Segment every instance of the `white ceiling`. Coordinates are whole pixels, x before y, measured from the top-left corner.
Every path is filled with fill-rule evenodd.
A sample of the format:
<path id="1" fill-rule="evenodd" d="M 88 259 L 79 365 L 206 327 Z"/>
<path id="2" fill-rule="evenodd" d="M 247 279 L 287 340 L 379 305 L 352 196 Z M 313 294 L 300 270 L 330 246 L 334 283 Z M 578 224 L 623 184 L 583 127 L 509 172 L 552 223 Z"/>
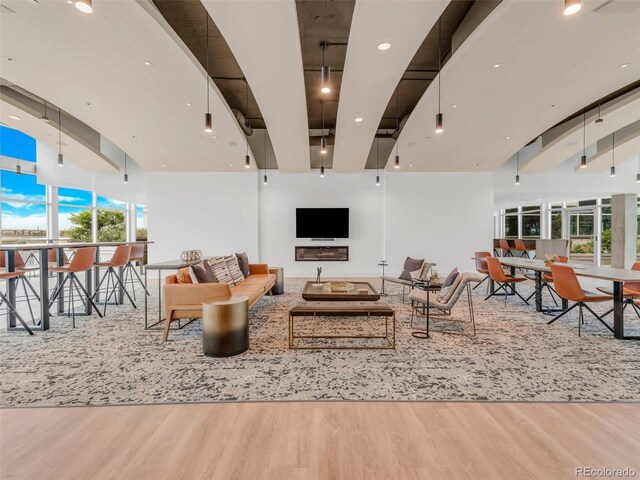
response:
<path id="1" fill-rule="evenodd" d="M 304 76 L 295 0 L 263 1 L 233 1 L 203 0 L 204 5 L 231 49 L 247 80 L 266 123 L 275 152 L 280 171 L 301 172 L 308 171 L 310 167 L 309 136 L 304 83 Z"/>
<path id="2" fill-rule="evenodd" d="M 81 13 L 72 5 L 64 1 L 32 2 L 20 0 L 6 0 L 2 3 L 14 10 L 15 14 L 2 13 L 1 58 L 2 77 L 55 104 L 104 135 L 134 158 L 145 170 L 224 171 L 244 170 L 245 138 L 231 112 L 214 85 L 210 86 L 215 139 L 203 132 L 206 107 L 206 86 L 203 72 L 148 0 L 132 1 L 94 2 L 94 12 L 89 15 Z M 145 61 L 153 62 L 153 66 L 145 66 Z"/>
<path id="3" fill-rule="evenodd" d="M 0 121 L 9 127 L 20 131 L 36 139 L 51 148 L 53 151 L 58 152 L 58 129 L 51 125 L 19 109 L 11 104 L 4 101 L 0 101 Z M 93 151 L 82 144 L 63 133 L 62 134 L 62 150 L 65 160 L 70 160 L 77 165 L 86 170 L 100 172 L 115 172 L 119 169 L 108 162 Z M 18 116 L 20 120 L 9 118 L 9 115 Z"/>
<path id="4" fill-rule="evenodd" d="M 399 81 L 419 47 L 448 4 L 448 0 L 422 2 L 399 0 L 386 2 L 376 1 L 356 1 L 348 41 L 347 51 L 340 91 L 333 162 L 333 169 L 342 172 L 362 171 L 365 167 L 374 137 L 386 107 Z M 377 47 L 384 42 L 392 44 L 390 49 L 381 52 Z M 364 120 L 358 123 L 353 120 L 359 116 Z"/>
<path id="5" fill-rule="evenodd" d="M 582 12 L 568 17 L 562 14 L 562 2 L 540 1 L 502 2 L 466 40 L 445 66 L 442 73 L 442 96 L 445 132 L 439 135 L 434 133 L 437 104 L 437 82 L 432 83 L 408 120 L 399 138 L 402 169 L 412 162 L 415 171 L 493 171 L 520 148 L 540 134 L 595 100 L 605 96 L 640 78 L 640 8 L 624 13 L 593 13 L 593 9 L 604 2 L 585 0 Z M 631 64 L 626 68 L 618 68 L 625 63 Z M 388 168 L 392 168 L 391 154 Z"/>
<path id="6" fill-rule="evenodd" d="M 584 130 L 582 115 L 543 134 L 543 143 L 546 135 L 553 138 L 534 155 L 530 156 L 526 165 L 522 164 L 521 171 L 527 173 L 536 173 L 550 170 L 558 166 L 567 159 L 576 155 L 582 155 L 583 147 L 583 129 L 587 147 L 592 144 L 618 130 L 640 119 L 640 88 L 632 94 L 627 96 L 619 102 L 607 108 L 601 108 L 601 115 L 605 121 L 599 123 L 594 123 L 598 117 L 596 109 L 586 113 L 586 126 Z M 556 133 L 556 129 L 562 131 Z"/>

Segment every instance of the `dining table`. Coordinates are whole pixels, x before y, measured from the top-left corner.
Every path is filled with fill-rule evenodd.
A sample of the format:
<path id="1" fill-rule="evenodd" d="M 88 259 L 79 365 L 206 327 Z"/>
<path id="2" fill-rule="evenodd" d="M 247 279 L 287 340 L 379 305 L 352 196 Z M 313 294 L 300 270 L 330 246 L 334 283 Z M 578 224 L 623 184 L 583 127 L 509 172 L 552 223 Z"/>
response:
<path id="1" fill-rule="evenodd" d="M 624 303 L 623 286 L 625 282 L 640 282 L 640 271 L 628 269 L 608 267 L 602 267 L 575 262 L 567 264 L 572 267 L 578 277 L 591 278 L 611 282 L 612 286 L 613 306 L 613 330 L 615 339 L 634 340 L 640 340 L 640 335 L 625 335 L 624 328 Z M 514 257 L 496 257 L 503 266 L 510 267 L 511 274 L 515 275 L 516 269 L 533 271 L 535 275 L 535 307 L 538 312 L 543 312 L 542 299 L 542 273 L 551 273 L 550 265 L 543 260 Z M 494 282 L 490 279 L 489 285 L 490 292 L 494 293 Z M 562 309 L 568 308 L 568 302 L 562 298 Z M 473 257 L 473 260 L 483 260 L 485 259 Z"/>
<path id="2" fill-rule="evenodd" d="M 40 320 L 36 328 L 43 331 L 50 330 L 50 310 L 49 263 L 48 252 L 52 249 L 58 250 L 57 257 L 57 266 L 64 266 L 64 251 L 87 247 L 96 247 L 96 262 L 100 261 L 100 247 L 116 247 L 122 245 L 142 244 L 146 246 L 153 243 L 152 241 L 124 241 L 122 242 L 51 242 L 28 244 L 0 244 L 0 254 L 5 253 L 6 271 L 11 272 L 16 270 L 15 259 L 15 251 L 22 251 L 36 252 L 34 258 L 38 264 L 39 276 L 40 281 L 38 291 L 40 302 Z M 99 266 L 85 272 L 85 290 L 92 296 L 93 284 L 98 285 L 100 278 Z M 10 302 L 15 305 L 16 298 L 17 278 L 7 280 L 7 296 Z M 10 311 L 7 316 L 7 331 L 24 331 L 24 327 L 16 324 L 16 316 Z M 64 292 L 61 292 L 57 300 L 57 310 L 58 314 L 64 313 L 64 303 L 65 299 Z M 84 301 L 86 315 L 92 315 L 92 304 L 88 301 Z M 58 284 L 63 281 L 64 273 L 57 273 Z M 120 287 L 117 292 L 118 298 L 122 301 L 123 292 Z M 118 274 L 122 280 L 123 268 L 120 268 Z"/>

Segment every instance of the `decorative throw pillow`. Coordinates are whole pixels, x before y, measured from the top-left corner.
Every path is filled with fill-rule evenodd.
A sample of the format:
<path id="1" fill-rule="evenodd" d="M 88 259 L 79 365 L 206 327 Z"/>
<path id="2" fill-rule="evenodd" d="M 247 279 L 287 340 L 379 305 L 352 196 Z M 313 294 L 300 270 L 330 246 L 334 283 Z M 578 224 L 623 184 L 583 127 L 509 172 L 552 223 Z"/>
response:
<path id="1" fill-rule="evenodd" d="M 191 279 L 190 272 L 188 267 L 184 268 L 180 268 L 176 274 L 177 282 L 180 284 L 189 284 L 193 283 Z"/>
<path id="2" fill-rule="evenodd" d="M 425 280 L 427 277 L 432 265 L 431 263 L 425 261 L 420 269 L 412 272 L 410 272 L 412 279 Z"/>
<path id="3" fill-rule="evenodd" d="M 214 283 L 215 279 L 207 261 L 203 261 L 193 264 L 189 267 L 189 271 L 192 283 Z"/>
<path id="4" fill-rule="evenodd" d="M 452 284 L 446 287 L 441 289 L 437 296 L 438 301 L 442 303 L 447 303 L 450 299 L 455 291 L 458 287 L 462 280 L 462 275 L 458 274 L 455 278 Z"/>
<path id="5" fill-rule="evenodd" d="M 244 252 L 242 253 L 237 253 L 235 254 L 238 261 L 238 264 L 241 271 L 244 276 L 244 277 L 248 277 L 250 275 L 250 271 L 248 255 Z"/>
<path id="6" fill-rule="evenodd" d="M 411 281 L 412 277 L 410 272 L 413 272 L 421 269 L 424 263 L 424 259 L 414 259 L 410 257 L 407 257 L 404 264 L 403 271 L 399 278 L 405 280 Z"/>
<path id="7" fill-rule="evenodd" d="M 215 257 L 209 259 L 208 262 L 214 278 L 216 282 L 221 283 L 226 283 L 232 285 L 234 284 L 232 276 L 227 267 L 224 257 Z"/>
<path id="8" fill-rule="evenodd" d="M 442 288 L 448 287 L 452 285 L 459 274 L 458 269 L 454 268 L 447 276 L 443 282 L 442 284 Z"/>
<path id="9" fill-rule="evenodd" d="M 238 284 L 243 281 L 245 277 L 240 269 L 238 260 L 235 255 L 232 255 L 224 257 L 226 265 L 232 277 L 234 284 Z"/>

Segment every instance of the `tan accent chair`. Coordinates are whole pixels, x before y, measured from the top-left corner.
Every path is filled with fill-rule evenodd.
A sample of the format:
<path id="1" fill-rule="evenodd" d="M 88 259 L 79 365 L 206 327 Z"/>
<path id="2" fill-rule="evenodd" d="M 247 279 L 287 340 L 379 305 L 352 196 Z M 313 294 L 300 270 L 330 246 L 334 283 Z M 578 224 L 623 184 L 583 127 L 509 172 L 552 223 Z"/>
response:
<path id="1" fill-rule="evenodd" d="M 163 341 L 167 340 L 171 321 L 181 319 L 191 319 L 202 318 L 202 305 L 205 300 L 216 298 L 225 298 L 234 295 L 243 295 L 249 297 L 249 308 L 256 304 L 275 285 L 276 275 L 269 272 L 268 264 L 250 264 L 250 275 L 236 285 L 232 285 L 224 283 L 202 283 L 198 284 L 188 283 L 178 283 L 177 274 L 167 276 L 163 288 L 165 323 Z"/>

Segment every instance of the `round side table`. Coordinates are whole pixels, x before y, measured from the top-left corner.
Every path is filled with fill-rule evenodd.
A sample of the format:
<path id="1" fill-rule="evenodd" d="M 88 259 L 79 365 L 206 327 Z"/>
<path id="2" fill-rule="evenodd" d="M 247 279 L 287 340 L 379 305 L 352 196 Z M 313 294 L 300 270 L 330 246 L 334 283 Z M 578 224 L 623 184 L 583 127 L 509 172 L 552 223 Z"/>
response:
<path id="1" fill-rule="evenodd" d="M 269 272 L 276 275 L 275 283 L 271 290 L 271 295 L 280 295 L 284 293 L 284 269 L 281 267 L 269 267 Z"/>
<path id="2" fill-rule="evenodd" d="M 249 348 L 248 296 L 232 296 L 231 297 L 210 299 L 203 302 L 203 317 L 202 321 L 203 339 L 203 355 L 214 357 L 228 357 L 242 353 Z"/>

